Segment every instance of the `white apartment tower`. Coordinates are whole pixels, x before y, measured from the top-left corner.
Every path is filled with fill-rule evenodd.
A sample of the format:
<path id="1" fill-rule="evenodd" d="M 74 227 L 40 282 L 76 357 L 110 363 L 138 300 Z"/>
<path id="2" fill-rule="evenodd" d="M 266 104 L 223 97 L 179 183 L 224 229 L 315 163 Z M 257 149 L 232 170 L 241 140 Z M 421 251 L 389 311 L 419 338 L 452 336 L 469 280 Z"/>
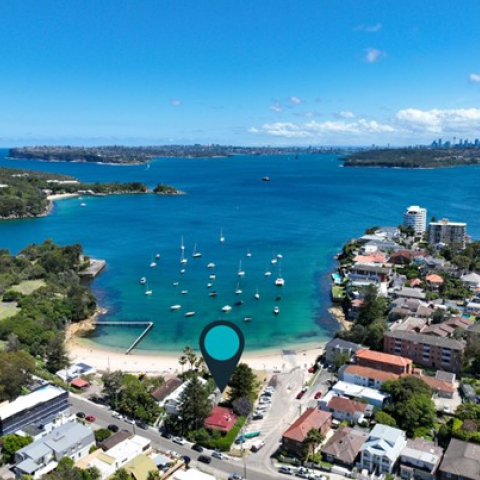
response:
<path id="1" fill-rule="evenodd" d="M 418 206 L 409 206 L 404 214 L 404 218 L 403 225 L 406 227 L 410 227 L 414 229 L 416 235 L 420 235 L 424 233 L 426 229 L 426 220 L 427 210 Z"/>

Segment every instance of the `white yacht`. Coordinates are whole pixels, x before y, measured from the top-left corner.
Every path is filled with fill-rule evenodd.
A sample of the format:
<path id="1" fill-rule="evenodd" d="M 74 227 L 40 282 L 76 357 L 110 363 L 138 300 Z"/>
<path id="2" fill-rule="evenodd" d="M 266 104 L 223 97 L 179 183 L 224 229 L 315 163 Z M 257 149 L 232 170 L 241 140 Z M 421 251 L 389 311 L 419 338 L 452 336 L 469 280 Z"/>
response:
<path id="1" fill-rule="evenodd" d="M 181 307 L 181 305 L 177 304 L 176 305 L 172 305 L 170 308 L 171 311 L 179 310 Z"/>
<path id="2" fill-rule="evenodd" d="M 254 297 L 257 301 L 258 300 L 260 299 L 260 295 L 259 293 L 258 286 L 255 295 L 254 293 Z"/>
<path id="3" fill-rule="evenodd" d="M 238 272 L 238 276 L 243 277 L 245 275 L 245 271 L 243 270 L 242 269 L 242 265 L 240 260 L 240 262 Z"/>
<path id="4" fill-rule="evenodd" d="M 237 287 L 235 291 L 235 294 L 239 295 L 240 294 L 243 292 L 240 288 L 240 285 L 238 284 L 237 283 Z"/>
<path id="5" fill-rule="evenodd" d="M 207 268 L 211 269 L 215 268 L 215 263 L 211 262 L 212 263 L 208 263 Z"/>
<path id="6" fill-rule="evenodd" d="M 225 242 L 225 238 L 223 234 L 223 229 L 220 230 L 220 235 L 219 239 L 220 243 L 224 243 Z"/>
<path id="7" fill-rule="evenodd" d="M 195 242 L 194 249 L 192 255 L 193 258 L 198 258 L 202 256 L 202 254 L 201 253 L 196 251 L 197 244 Z"/>
<path id="8" fill-rule="evenodd" d="M 222 307 L 222 311 L 225 312 L 229 312 L 232 308 L 231 306 L 227 305 L 226 305 Z"/>

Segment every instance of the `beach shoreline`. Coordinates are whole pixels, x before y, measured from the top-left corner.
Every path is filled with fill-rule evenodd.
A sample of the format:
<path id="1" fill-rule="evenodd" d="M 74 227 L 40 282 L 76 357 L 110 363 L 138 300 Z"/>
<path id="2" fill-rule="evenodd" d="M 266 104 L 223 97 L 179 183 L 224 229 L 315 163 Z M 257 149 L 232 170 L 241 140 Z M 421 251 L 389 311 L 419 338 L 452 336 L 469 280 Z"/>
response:
<path id="1" fill-rule="evenodd" d="M 85 363 L 93 367 L 100 373 L 119 370 L 127 373 L 172 376 L 182 373 L 182 366 L 177 362 L 182 353 L 162 352 L 150 354 L 140 350 L 134 350 L 128 355 L 122 350 L 100 346 L 80 336 L 84 333 L 92 330 L 99 315 L 103 315 L 107 311 L 99 308 L 92 316 L 81 322 L 71 324 L 66 330 L 66 344 L 71 363 Z M 254 370 L 263 371 L 267 374 L 288 372 L 296 368 L 309 368 L 324 351 L 327 340 L 303 344 L 244 353 L 239 362 L 245 362 Z"/>

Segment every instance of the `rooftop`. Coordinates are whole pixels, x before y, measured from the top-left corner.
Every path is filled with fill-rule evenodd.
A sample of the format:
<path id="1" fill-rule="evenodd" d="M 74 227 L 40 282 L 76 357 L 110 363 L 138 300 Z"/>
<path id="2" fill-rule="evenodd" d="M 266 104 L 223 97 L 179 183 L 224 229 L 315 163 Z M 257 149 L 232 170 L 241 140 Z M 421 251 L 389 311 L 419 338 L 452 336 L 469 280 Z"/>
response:
<path id="1" fill-rule="evenodd" d="M 338 429 L 322 449 L 322 453 L 332 456 L 345 463 L 349 464 L 353 463 L 358 454 L 368 437 L 368 433 L 360 430 L 355 430 L 348 427 L 343 427 Z"/>
<path id="2" fill-rule="evenodd" d="M 405 367 L 412 364 L 412 360 L 404 357 L 399 356 L 371 350 L 362 349 L 357 351 L 355 355 L 357 359 L 362 359 L 376 362 L 381 363 L 385 363 L 398 366 Z M 405 332 L 399 332 L 402 333 L 407 333 Z"/>
<path id="3" fill-rule="evenodd" d="M 163 385 L 152 392 L 151 395 L 158 403 L 164 400 L 175 390 L 183 383 L 181 379 L 175 377 L 166 381 Z"/>
<path id="4" fill-rule="evenodd" d="M 308 433 L 308 431 L 314 428 L 319 430 L 325 423 L 331 420 L 332 414 L 328 412 L 321 411 L 316 408 L 307 408 L 303 414 L 284 432 L 283 437 L 302 443 L 305 439 Z"/>
<path id="5" fill-rule="evenodd" d="M 448 348 L 455 350 L 464 350 L 464 343 L 459 341 L 448 338 L 443 338 L 435 336 L 428 335 L 405 331 L 394 331 L 392 332 L 387 332 L 384 334 L 384 338 L 387 337 L 392 338 L 396 338 L 413 342 Z"/>
<path id="6" fill-rule="evenodd" d="M 232 429 L 235 424 L 237 420 L 237 416 L 230 409 L 223 407 L 215 406 L 210 413 L 209 417 L 204 420 L 204 424 L 205 428 L 214 430 L 218 430 L 224 432 L 228 432 Z"/>
<path id="7" fill-rule="evenodd" d="M 341 397 L 333 397 L 328 404 L 328 408 L 335 411 L 341 411 L 354 414 L 354 413 L 359 412 L 363 413 L 367 408 L 367 404 L 360 402 Z"/>
<path id="8" fill-rule="evenodd" d="M 384 382 L 398 379 L 398 375 L 394 373 L 384 371 L 362 366 L 356 365 L 350 365 L 345 368 L 344 373 L 372 379 Z"/>
<path id="9" fill-rule="evenodd" d="M 439 469 L 443 472 L 452 474 L 475 480 L 480 480 L 480 445 L 462 441 L 452 438 L 448 447 L 445 452 L 444 457 Z"/>

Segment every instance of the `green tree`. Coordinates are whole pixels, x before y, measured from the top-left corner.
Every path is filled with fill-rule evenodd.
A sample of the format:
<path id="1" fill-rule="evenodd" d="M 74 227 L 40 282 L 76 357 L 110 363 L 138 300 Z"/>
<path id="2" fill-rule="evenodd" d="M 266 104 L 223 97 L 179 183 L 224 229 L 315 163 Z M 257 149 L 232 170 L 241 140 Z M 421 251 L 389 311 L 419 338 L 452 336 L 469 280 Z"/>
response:
<path id="1" fill-rule="evenodd" d="M 302 457 L 303 456 L 302 460 L 307 460 L 312 456 L 313 456 L 317 448 L 323 441 L 325 437 L 319 430 L 315 428 L 311 428 L 307 433 L 304 443 L 305 446 Z"/>
<path id="2" fill-rule="evenodd" d="M 101 428 L 94 431 L 95 442 L 100 443 L 102 442 L 111 436 L 112 432 L 109 430 L 105 428 Z"/>
<path id="3" fill-rule="evenodd" d="M 2 437 L 3 444 L 2 451 L 3 458 L 5 463 L 10 463 L 12 462 L 17 451 L 33 442 L 33 438 L 29 436 L 24 437 L 16 435 L 6 435 Z"/>
<path id="4" fill-rule="evenodd" d="M 240 363 L 235 369 L 233 374 L 228 384 L 230 388 L 229 397 L 230 401 L 232 402 L 240 398 L 246 398 L 252 400 L 254 399 L 255 395 L 257 381 L 252 369 L 245 363 Z"/>
<path id="5" fill-rule="evenodd" d="M 435 405 L 430 397 L 426 395 L 418 395 L 413 397 L 404 405 L 397 405 L 398 415 L 401 420 L 399 423 L 400 427 L 406 431 L 408 436 L 414 436 L 414 432 L 421 427 L 424 429 L 428 429 L 432 427 L 436 417 Z"/>
<path id="6" fill-rule="evenodd" d="M 249 399 L 242 397 L 236 399 L 236 400 L 232 402 L 233 409 L 234 411 L 237 415 L 247 417 L 250 413 L 252 410 L 252 403 Z"/>
<path id="7" fill-rule="evenodd" d="M 23 351 L 16 352 L 0 352 L 0 401 L 14 399 L 20 395 L 22 388 L 30 382 L 35 369 L 35 363 L 33 358 L 27 353 Z"/>
<path id="8" fill-rule="evenodd" d="M 393 381 L 388 381 L 383 384 L 382 390 L 390 394 L 394 404 L 401 403 L 405 403 L 413 397 L 420 395 L 424 395 L 431 397 L 433 393 L 431 388 L 421 379 L 412 375 L 408 375 Z"/>
<path id="9" fill-rule="evenodd" d="M 385 412 L 381 411 L 377 411 L 375 414 L 375 421 L 380 424 L 383 424 L 389 426 L 394 427 L 398 426 L 395 420 L 392 416 Z"/>
<path id="10" fill-rule="evenodd" d="M 208 397 L 208 390 L 203 386 L 198 377 L 194 376 L 188 382 L 181 397 L 179 408 L 179 417 L 181 418 L 182 434 L 185 434 L 190 431 L 196 431 L 203 426 L 204 419 L 207 418 L 211 410 L 211 404 Z"/>
<path id="11" fill-rule="evenodd" d="M 349 354 L 346 352 L 338 352 L 334 355 L 333 362 L 334 366 L 336 371 L 337 371 L 344 365 L 348 363 L 350 363 L 351 358 Z"/>
<path id="12" fill-rule="evenodd" d="M 359 313 L 356 322 L 357 323 L 366 327 L 379 321 L 384 319 L 386 313 L 387 305 L 386 300 L 378 296 L 378 292 L 376 286 L 370 285 L 365 289 L 365 293 L 362 305 L 359 309 Z"/>
<path id="13" fill-rule="evenodd" d="M 50 372 L 54 373 L 59 370 L 66 368 L 70 365 L 70 361 L 66 350 L 64 334 L 59 332 L 53 336 L 48 343 L 48 348 L 46 354 L 46 367 Z"/>
<path id="14" fill-rule="evenodd" d="M 120 468 L 111 478 L 111 480 L 130 480 L 133 478 L 132 477 L 128 472 L 128 471 L 123 468 Z"/>

